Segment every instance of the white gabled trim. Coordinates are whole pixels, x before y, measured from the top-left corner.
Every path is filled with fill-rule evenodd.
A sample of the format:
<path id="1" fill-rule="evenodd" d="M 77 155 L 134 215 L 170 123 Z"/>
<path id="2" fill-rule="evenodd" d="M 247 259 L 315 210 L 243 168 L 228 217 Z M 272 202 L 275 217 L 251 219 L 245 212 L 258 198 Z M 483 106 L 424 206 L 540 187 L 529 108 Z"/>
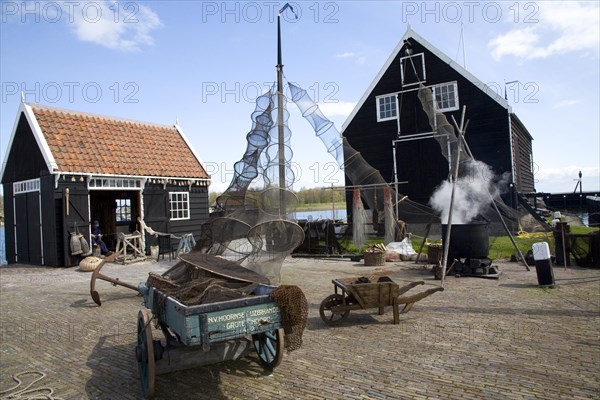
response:
<path id="1" fill-rule="evenodd" d="M 198 162 L 202 168 L 206 171 L 204 167 L 204 162 L 203 164 L 202 160 L 193 147 L 187 137 L 184 133 L 180 126 L 176 123 L 177 124 L 174 124 L 175 129 L 177 130 L 184 141 Z M 208 178 L 208 180 L 210 186 L 211 179 L 210 175 L 207 174 Z"/>
<path id="2" fill-rule="evenodd" d="M 471 82 L 501 106 L 511 112 L 511 108 L 506 100 L 501 96 L 490 96 L 489 93 L 495 93 L 492 89 L 478 79 L 459 64 L 457 63 L 418 34 L 409 26 L 406 32 L 400 40 L 382 67 L 358 102 L 355 107 L 342 126 L 342 135 L 350 123 L 362 107 L 373 90 L 382 77 L 392 64 L 394 60 L 402 48 L 405 40 L 411 38 L 427 49 L 465 78 Z"/>
<path id="3" fill-rule="evenodd" d="M 49 172 L 54 173 L 57 168 L 57 164 L 51 152 L 31 107 L 28 104 L 21 102 L 19 108 L 9 141 L 7 145 L 6 151 L 0 174 L 0 180 L 2 180 L 4 175 L 5 170 L 12 147 L 22 112 L 24 114 L 29 124 Z"/>

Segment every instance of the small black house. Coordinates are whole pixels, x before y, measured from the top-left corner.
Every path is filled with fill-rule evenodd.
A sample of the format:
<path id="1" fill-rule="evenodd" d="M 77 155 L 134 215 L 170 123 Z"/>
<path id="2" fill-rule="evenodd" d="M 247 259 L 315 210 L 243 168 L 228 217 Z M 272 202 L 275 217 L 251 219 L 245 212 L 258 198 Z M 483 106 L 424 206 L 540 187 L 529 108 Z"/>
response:
<path id="1" fill-rule="evenodd" d="M 175 234 L 192 233 L 196 236 L 200 235 L 201 226 L 208 218 L 208 187 L 211 181 L 194 150 L 178 125 L 167 126 L 90 114 L 21 102 L 7 150 L 1 176 L 4 194 L 6 245 L 7 262 L 54 266 L 72 265 L 76 260 L 71 258 L 69 246 L 70 232 L 78 231 L 90 240 L 90 221 L 99 219 L 106 244 L 114 246 L 119 232 L 129 233 L 129 223 L 140 217 L 155 231 Z M 153 238 L 146 236 L 146 246 L 153 244 Z"/>
<path id="2" fill-rule="evenodd" d="M 417 96 L 417 89 L 421 83 L 432 90 L 439 110 L 452 122 L 451 116 L 460 121 L 462 105 L 467 105 L 466 117 L 469 121 L 466 138 L 475 158 L 488 164 L 496 175 L 501 176 L 508 172 L 510 187 L 520 192 L 534 192 L 532 148 L 532 137 L 522 123 L 516 116 L 505 99 L 408 27 L 407 31 L 344 124 L 342 133 L 353 147 L 362 154 L 366 161 L 379 171 L 387 182 L 399 183 L 398 191 L 413 200 L 426 205 L 435 188 L 448 177 L 449 168 L 448 161 L 441 153 L 439 144 L 432 137 L 432 129 Z M 507 204 L 517 205 L 510 200 Z"/>

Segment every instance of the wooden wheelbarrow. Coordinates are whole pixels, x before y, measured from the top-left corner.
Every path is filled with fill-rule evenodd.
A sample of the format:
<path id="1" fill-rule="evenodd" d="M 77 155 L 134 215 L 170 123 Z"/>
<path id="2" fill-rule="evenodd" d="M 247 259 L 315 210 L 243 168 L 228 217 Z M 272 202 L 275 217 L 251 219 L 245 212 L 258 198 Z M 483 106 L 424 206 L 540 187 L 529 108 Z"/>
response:
<path id="1" fill-rule="evenodd" d="M 419 285 L 424 285 L 424 281 L 413 282 L 401 287 L 386 276 L 370 278 L 366 277 L 337 279 L 332 280 L 335 292 L 324 299 L 320 306 L 320 316 L 327 325 L 337 325 L 348 318 L 351 310 L 378 308 L 379 315 L 384 315 L 384 306 L 393 306 L 393 324 L 399 324 L 399 314 L 408 312 L 417 301 L 421 300 L 438 291 L 444 291 L 443 287 L 434 287 L 414 295 L 402 296 L 407 291 Z M 404 305 L 402 311 L 399 310 L 400 305 Z"/>

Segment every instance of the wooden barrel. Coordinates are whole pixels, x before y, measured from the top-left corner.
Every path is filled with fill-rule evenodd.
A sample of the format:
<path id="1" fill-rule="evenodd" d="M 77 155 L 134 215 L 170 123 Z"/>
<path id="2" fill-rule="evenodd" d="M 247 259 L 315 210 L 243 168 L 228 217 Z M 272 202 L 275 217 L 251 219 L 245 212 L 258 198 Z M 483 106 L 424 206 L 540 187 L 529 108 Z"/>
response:
<path id="1" fill-rule="evenodd" d="M 431 264 L 438 264 L 441 260 L 442 256 L 442 252 L 443 246 L 440 244 L 430 244 L 427 251 L 428 257 L 428 263 Z"/>

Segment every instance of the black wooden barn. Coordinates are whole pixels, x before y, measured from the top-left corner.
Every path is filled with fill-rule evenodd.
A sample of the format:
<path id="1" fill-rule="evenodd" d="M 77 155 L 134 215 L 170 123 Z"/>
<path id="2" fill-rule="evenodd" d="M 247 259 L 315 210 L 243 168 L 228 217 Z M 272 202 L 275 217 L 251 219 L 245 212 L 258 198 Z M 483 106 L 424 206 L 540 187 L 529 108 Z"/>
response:
<path id="1" fill-rule="evenodd" d="M 167 126 L 90 114 L 31 104 L 21 103 L 7 149 L 1 176 L 4 193 L 6 256 L 8 262 L 55 266 L 69 266 L 79 261 L 71 257 L 69 245 L 70 232 L 79 231 L 90 242 L 90 221 L 100 220 L 104 241 L 113 249 L 119 232 L 128 233 L 130 223 L 140 217 L 155 231 L 176 234 L 191 233 L 199 237 L 202 224 L 208 220 L 208 188 L 210 179 L 196 153 L 178 125 Z M 146 235 L 146 249 L 157 240 Z"/>
<path id="2" fill-rule="evenodd" d="M 409 28 L 343 125 L 343 134 L 354 148 L 375 168 L 379 170 L 386 181 L 391 183 L 399 182 L 398 191 L 413 200 L 423 204 L 427 204 L 435 188 L 448 177 L 448 162 L 442 155 L 439 144 L 431 136 L 432 129 L 417 97 L 417 88 L 420 83 L 431 89 L 436 97 L 438 109 L 444 113 L 451 123 L 451 116 L 460 121 L 462 105 L 467 105 L 466 117 L 469 121 L 466 138 L 475 158 L 488 164 L 498 176 L 509 173 L 509 187 L 523 193 L 534 191 L 532 148 L 532 138 L 523 124 L 512 111 L 507 101 L 493 89 L 480 80 Z M 513 198 L 505 198 L 507 204 L 517 205 Z M 351 195 L 348 199 L 348 212 L 351 213 Z M 394 150 L 396 154 L 396 168 L 394 161 Z"/>

